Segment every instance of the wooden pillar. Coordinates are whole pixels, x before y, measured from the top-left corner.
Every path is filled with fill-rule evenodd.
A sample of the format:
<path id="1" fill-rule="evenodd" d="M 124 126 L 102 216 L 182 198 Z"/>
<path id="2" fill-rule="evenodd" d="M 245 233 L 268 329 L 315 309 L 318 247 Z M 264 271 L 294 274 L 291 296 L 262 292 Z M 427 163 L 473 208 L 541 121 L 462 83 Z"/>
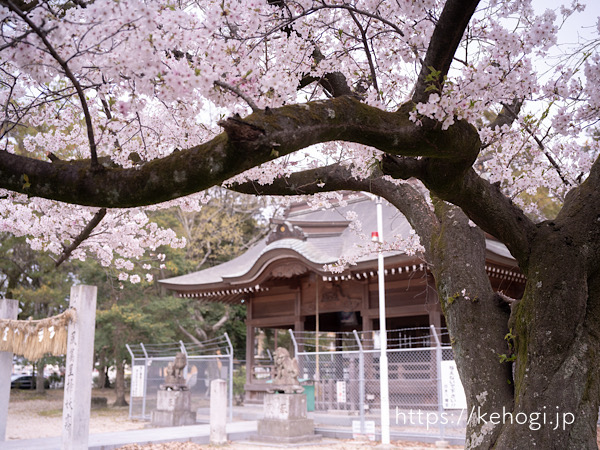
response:
<path id="1" fill-rule="evenodd" d="M 62 450 L 87 450 L 88 446 L 89 424 L 91 401 L 92 378 L 97 288 L 93 286 L 78 285 L 71 288 L 70 299 L 70 307 L 76 309 L 76 320 L 68 325 L 68 335 L 65 382 L 64 390 Z"/>
<path id="2" fill-rule="evenodd" d="M 6 440 L 6 427 L 10 394 L 10 388 L 13 354 L 12 352 L 0 352 L 0 443 Z M 17 318 L 18 312 L 18 300 L 0 299 L 0 318 L 13 320 Z M 3 339 L 4 330 L 0 330 L 0 339 Z"/>
<path id="3" fill-rule="evenodd" d="M 302 283 L 296 294 L 295 304 L 294 323 L 294 331 L 300 332 L 304 330 L 304 316 L 302 316 L 301 308 L 302 300 Z M 303 351 L 303 348 L 299 347 L 299 351 Z M 299 345 L 303 347 L 302 344 Z"/>
<path id="4" fill-rule="evenodd" d="M 252 304 L 253 306 L 252 298 L 250 298 L 247 305 L 246 322 L 246 384 L 249 384 L 253 382 L 252 376 L 254 363 L 254 342 L 255 338 L 254 327 L 252 324 Z"/>
<path id="5" fill-rule="evenodd" d="M 441 327 L 441 311 L 437 310 L 437 308 L 436 308 L 429 311 L 429 324 L 434 326 L 437 329 Z"/>

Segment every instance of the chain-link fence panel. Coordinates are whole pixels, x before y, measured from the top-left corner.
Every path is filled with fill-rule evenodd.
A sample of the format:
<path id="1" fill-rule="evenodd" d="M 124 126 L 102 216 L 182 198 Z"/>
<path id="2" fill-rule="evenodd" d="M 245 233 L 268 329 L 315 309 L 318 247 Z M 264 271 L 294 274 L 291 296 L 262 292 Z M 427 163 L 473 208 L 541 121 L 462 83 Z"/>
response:
<path id="1" fill-rule="evenodd" d="M 441 438 L 465 436 L 466 412 L 454 398 L 450 403 L 444 396 L 448 396 L 450 389 L 442 378 L 442 365 L 454 362 L 446 329 L 425 328 L 388 330 L 387 348 L 390 419 L 390 431 L 398 436 Z M 292 332 L 301 381 L 315 386 L 307 392 L 314 396 L 314 407 L 316 411 L 346 411 L 361 421 L 360 430 L 368 429 L 367 421 L 380 425 L 381 407 L 381 381 L 380 376 L 381 338 L 378 331 L 368 332 L 336 333 Z M 456 392 L 462 391 L 457 376 Z"/>
<path id="2" fill-rule="evenodd" d="M 231 419 L 233 392 L 232 386 L 233 378 L 233 350 L 227 334 L 220 337 L 200 343 L 190 343 L 150 344 L 127 345 L 132 359 L 132 364 L 129 418 L 145 420 L 151 420 L 152 412 L 157 406 L 157 394 L 165 380 L 169 364 L 174 361 L 177 353 L 182 352 L 187 356 L 187 363 L 183 372 L 183 377 L 186 381 L 186 386 L 191 395 L 191 412 L 198 412 L 197 420 L 202 421 L 205 416 L 209 417 L 210 393 L 210 385 L 212 380 L 223 379 L 227 381 L 230 417 Z"/>

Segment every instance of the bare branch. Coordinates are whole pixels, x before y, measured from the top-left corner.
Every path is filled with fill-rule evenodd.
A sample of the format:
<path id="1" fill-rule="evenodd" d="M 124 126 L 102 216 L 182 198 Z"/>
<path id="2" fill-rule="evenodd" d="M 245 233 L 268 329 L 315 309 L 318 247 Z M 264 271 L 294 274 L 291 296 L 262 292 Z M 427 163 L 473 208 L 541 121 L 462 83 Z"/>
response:
<path id="1" fill-rule="evenodd" d="M 507 304 L 511 305 L 515 304 L 518 300 L 515 299 L 506 295 L 501 291 L 498 291 L 494 293 L 504 302 L 509 303 Z"/>
<path id="2" fill-rule="evenodd" d="M 251 182 L 233 185 L 229 188 L 236 191 L 249 194 L 268 195 L 297 195 L 314 194 L 320 192 L 327 192 L 349 190 L 370 192 L 386 199 L 402 212 L 420 237 L 427 250 L 432 236 L 436 234 L 439 227 L 439 222 L 421 192 L 411 184 L 407 183 L 397 184 L 382 176 L 384 175 L 376 168 L 370 178 L 356 178 L 352 173 L 351 168 L 340 164 L 334 164 L 329 166 L 293 173 L 286 177 L 279 178 L 267 185 L 257 185 Z"/>
<path id="3" fill-rule="evenodd" d="M 244 94 L 241 90 L 236 87 L 225 82 L 218 80 L 214 80 L 214 84 L 218 86 L 228 90 L 234 93 L 243 100 L 249 105 L 253 112 L 257 112 L 261 109 L 255 104 L 251 98 Z"/>
<path id="4" fill-rule="evenodd" d="M 93 217 L 90 221 L 82 231 L 73 241 L 70 245 L 63 250 L 63 252 L 59 258 L 55 263 L 56 268 L 57 267 L 70 257 L 73 251 L 84 241 L 90 236 L 92 232 L 100 223 L 105 216 L 107 211 L 106 208 L 101 208 Z"/>
<path id="5" fill-rule="evenodd" d="M 560 167 L 554 158 L 549 152 L 546 148 L 541 139 L 539 139 L 532 129 L 525 123 L 521 124 L 525 130 L 534 140 L 540 149 L 544 154 L 559 176 L 564 185 L 568 187 L 572 185 L 570 181 L 566 179 Z M 516 120 L 518 116 L 518 109 L 515 109 L 513 105 L 503 105 L 503 111 L 505 111 L 512 116 L 513 120 Z"/>
<path id="6" fill-rule="evenodd" d="M 361 37 L 361 39 L 369 66 L 370 69 L 372 82 L 377 94 L 378 99 L 380 97 L 380 93 L 378 85 L 376 72 L 371 53 L 368 43 L 367 39 L 366 30 L 361 24 L 352 11 L 349 11 L 349 13 L 356 25 L 359 30 Z"/>
<path id="7" fill-rule="evenodd" d="M 212 325 L 211 330 L 214 332 L 218 331 L 229 319 L 230 315 L 230 309 L 227 304 L 225 307 L 225 313 L 216 323 Z"/>
<path id="8" fill-rule="evenodd" d="M 335 97 L 339 97 L 343 95 L 354 95 L 350 87 L 344 74 L 340 72 L 331 72 L 325 74 L 320 78 L 310 76 L 306 76 L 301 79 L 298 88 L 301 89 L 316 81 L 321 85 L 330 96 Z M 315 48 L 313 52 L 312 57 L 316 65 L 317 65 L 325 58 L 319 48 Z"/>
<path id="9" fill-rule="evenodd" d="M 510 105 L 506 104 L 502 104 L 502 108 L 500 112 L 494 120 L 489 126 L 492 129 L 506 125 L 511 126 L 517 118 L 523 104 L 523 100 L 515 98 Z"/>
<path id="10" fill-rule="evenodd" d="M 201 347 L 201 348 L 204 346 L 202 342 L 191 333 L 186 330 L 180 323 L 176 323 L 180 331 L 186 336 L 195 344 Z"/>

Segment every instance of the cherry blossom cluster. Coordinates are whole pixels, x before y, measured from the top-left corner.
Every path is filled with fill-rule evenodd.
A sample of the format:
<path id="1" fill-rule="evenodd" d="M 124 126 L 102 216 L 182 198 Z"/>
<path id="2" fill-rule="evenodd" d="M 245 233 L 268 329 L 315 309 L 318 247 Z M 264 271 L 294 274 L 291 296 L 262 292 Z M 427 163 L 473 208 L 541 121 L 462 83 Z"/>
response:
<path id="1" fill-rule="evenodd" d="M 96 0 L 83 7 L 61 0 L 36 4 L 23 13 L 0 5 L 0 82 L 1 150 L 54 161 L 91 158 L 90 149 L 95 147 L 102 164 L 130 167 L 200 144 L 220 133 L 218 118 L 236 113 L 244 116 L 255 106 L 262 108 L 321 99 L 333 95 L 320 80 L 329 73 L 343 74 L 350 88 L 368 104 L 391 111 L 410 99 L 432 34 L 444 3 L 440 0 L 384 2 L 377 0 L 287 0 L 283 2 L 223 0 L 183 1 Z M 564 23 L 584 8 L 580 3 L 536 13 L 530 0 L 508 1 L 483 1 L 469 26 L 448 76 L 441 80 L 433 67 L 428 77 L 428 100 L 415 106 L 410 118 L 417 124 L 426 117 L 438 120 L 444 129 L 461 119 L 476 125 L 485 146 L 476 167 L 483 176 L 496 183 L 530 214 L 543 215 L 534 198 L 542 191 L 559 203 L 568 189 L 584 179 L 599 150 L 591 131 L 596 126 L 600 107 L 600 70 L 599 39 L 558 48 L 557 32 Z M 109 211 L 93 234 L 72 254 L 76 259 L 91 254 L 105 264 L 118 265 L 123 280 L 138 281 L 133 264 L 162 245 L 184 245 L 172 232 L 153 225 L 142 208 L 129 211 Z M 32 246 L 58 255 L 82 231 L 96 210 L 6 193 L 0 199 L 0 230 L 28 236 Z M 369 176 L 381 153 L 357 144 L 332 142 L 281 158 L 273 148 L 273 161 L 252 169 L 225 183 L 252 180 L 264 185 L 299 170 L 339 162 L 349 165 L 355 178 Z M 203 193 L 148 208 L 153 209 L 178 205 L 188 210 L 198 210 L 208 197 Z M 524 105 L 508 112 L 514 115 L 509 126 L 490 128 L 494 116 L 517 100 Z M 328 208 L 331 196 L 317 196 L 311 204 Z M 411 243 L 394 241 L 410 250 Z"/>
<path id="2" fill-rule="evenodd" d="M 71 258 L 83 260 L 91 254 L 104 266 L 113 265 L 122 272 L 124 278 L 128 272 L 148 271 L 151 267 L 143 268 L 141 262 L 160 264 L 163 259 L 157 252 L 160 246 L 183 247 L 186 239 L 177 237 L 173 230 L 160 227 L 149 219 L 146 213 L 138 208 L 125 210 L 110 210 L 88 238 L 72 252 Z M 94 209 L 73 205 L 68 205 L 38 198 L 30 199 L 23 195 L 5 191 L 5 199 L 0 200 L 0 232 L 9 232 L 17 236 L 28 236 L 28 242 L 34 250 L 47 251 L 57 259 L 85 227 L 95 213 Z M 23 227 L 24 222 L 28 224 L 27 228 Z"/>

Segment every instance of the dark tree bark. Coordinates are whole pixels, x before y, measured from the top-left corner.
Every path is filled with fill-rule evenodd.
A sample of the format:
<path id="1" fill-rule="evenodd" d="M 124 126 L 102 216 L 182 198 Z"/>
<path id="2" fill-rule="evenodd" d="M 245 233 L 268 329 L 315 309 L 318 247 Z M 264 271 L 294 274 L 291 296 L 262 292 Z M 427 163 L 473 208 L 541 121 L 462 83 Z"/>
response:
<path id="1" fill-rule="evenodd" d="M 100 368 L 98 372 L 98 380 L 97 387 L 102 389 L 106 388 L 110 388 L 110 381 L 108 375 L 108 371 L 109 367 L 105 365 L 101 365 Z"/>
<path id="2" fill-rule="evenodd" d="M 44 368 L 45 364 L 44 357 L 35 362 L 36 371 L 35 376 L 35 389 L 38 394 L 45 394 L 44 375 Z"/>
<path id="3" fill-rule="evenodd" d="M 474 410 L 486 416 L 499 411 L 512 409 L 513 391 L 511 364 L 501 362 L 499 355 L 510 353 L 505 338 L 508 332 L 509 308 L 492 289 L 485 268 L 485 238 L 481 230 L 470 226 L 467 218 L 461 210 L 438 200 L 435 210 L 440 222 L 439 235 L 432 240 L 428 254 L 428 260 L 436 281 L 438 296 L 450 334 L 454 357 L 466 394 L 469 414 Z M 483 421 L 471 420 L 467 423 L 466 448 L 492 448 L 500 434 L 500 428 L 488 429 Z"/>
<path id="4" fill-rule="evenodd" d="M 118 407 L 129 406 L 125 398 L 126 393 L 125 386 L 125 378 L 124 361 L 117 358 L 116 361 L 116 368 L 115 389 L 116 399 L 113 405 Z"/>

